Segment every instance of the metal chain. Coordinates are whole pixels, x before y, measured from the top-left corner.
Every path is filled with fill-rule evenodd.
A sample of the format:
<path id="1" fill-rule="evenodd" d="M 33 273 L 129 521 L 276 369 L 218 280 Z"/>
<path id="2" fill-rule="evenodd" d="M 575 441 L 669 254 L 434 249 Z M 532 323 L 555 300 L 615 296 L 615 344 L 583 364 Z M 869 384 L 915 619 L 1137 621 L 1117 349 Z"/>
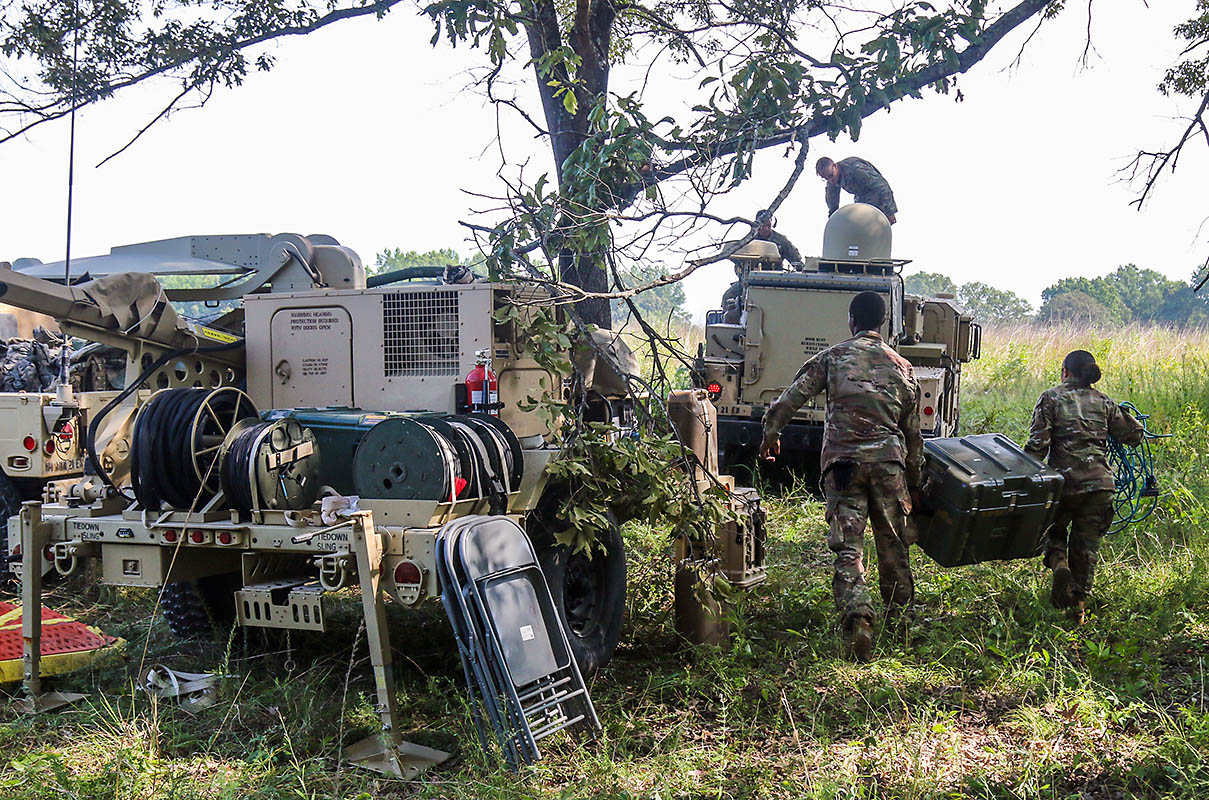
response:
<path id="1" fill-rule="evenodd" d="M 283 666 L 288 675 L 296 672 L 297 664 L 293 656 L 293 650 L 291 636 L 291 629 L 286 628 L 286 659 Z"/>

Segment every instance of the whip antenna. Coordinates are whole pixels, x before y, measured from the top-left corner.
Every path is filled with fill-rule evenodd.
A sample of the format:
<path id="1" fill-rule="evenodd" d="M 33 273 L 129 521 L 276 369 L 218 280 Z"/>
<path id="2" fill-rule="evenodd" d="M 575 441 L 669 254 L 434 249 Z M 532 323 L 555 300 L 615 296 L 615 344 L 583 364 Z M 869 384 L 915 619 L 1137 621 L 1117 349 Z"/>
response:
<path id="1" fill-rule="evenodd" d="M 78 8 L 78 0 L 73 0 L 73 26 L 72 71 L 69 147 L 66 219 L 64 285 L 71 286 L 70 268 L 74 177 L 74 168 L 76 113 L 78 93 L 78 51 L 80 22 Z M 70 350 L 68 338 L 65 332 L 61 331 L 62 343 L 60 351 L 59 392 L 60 398 L 69 397 L 63 387 L 70 387 L 69 374 L 69 366 Z"/>

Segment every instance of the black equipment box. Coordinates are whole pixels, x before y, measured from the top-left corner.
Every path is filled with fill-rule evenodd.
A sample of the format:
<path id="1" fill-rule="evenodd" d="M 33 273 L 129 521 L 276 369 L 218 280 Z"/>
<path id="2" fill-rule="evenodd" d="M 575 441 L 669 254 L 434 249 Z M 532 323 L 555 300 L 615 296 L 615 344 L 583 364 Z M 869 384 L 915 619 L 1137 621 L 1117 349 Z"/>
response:
<path id="1" fill-rule="evenodd" d="M 940 565 L 950 567 L 987 561 L 1029 558 L 1038 555 L 1043 535 L 1055 516 L 1063 485 L 1063 476 L 1032 457 L 1007 436 L 996 433 L 926 440 L 921 514 L 915 515 L 921 548 Z"/>

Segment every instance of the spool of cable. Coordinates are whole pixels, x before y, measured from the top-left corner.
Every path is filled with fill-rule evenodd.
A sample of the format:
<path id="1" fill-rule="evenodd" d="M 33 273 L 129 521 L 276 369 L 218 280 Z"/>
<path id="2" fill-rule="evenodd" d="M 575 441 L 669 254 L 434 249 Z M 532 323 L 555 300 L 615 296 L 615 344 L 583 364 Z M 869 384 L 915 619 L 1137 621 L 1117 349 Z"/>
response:
<path id="1" fill-rule="evenodd" d="M 454 437 L 469 454 L 470 469 L 464 473 L 467 483 L 466 490 L 461 494 L 462 499 L 481 498 L 488 494 L 490 469 L 485 448 L 475 432 L 463 422 L 452 420 L 447 422 Z"/>
<path id="2" fill-rule="evenodd" d="M 233 508 L 245 511 L 251 511 L 255 504 L 252 482 L 255 469 L 254 456 L 268 429 L 273 423 L 261 423 L 245 420 L 240 428 L 233 431 L 224 455 L 221 476 L 222 487 L 228 501 Z"/>
<path id="3" fill-rule="evenodd" d="M 431 427 L 410 418 L 393 417 L 377 423 L 362 436 L 353 458 L 353 480 L 355 493 L 363 497 L 387 499 L 417 499 L 449 501 L 461 475 L 461 460 L 453 444 Z"/>
<path id="4" fill-rule="evenodd" d="M 504 441 L 506 448 L 506 459 L 509 471 L 511 489 L 516 492 L 522 480 L 524 472 L 524 462 L 521 444 L 519 439 L 511 428 L 496 416 L 489 414 L 476 413 L 468 416 L 490 426 Z"/>
<path id="5" fill-rule="evenodd" d="M 523 476 L 523 458 L 520 448 L 519 440 L 507 425 L 490 415 L 482 414 L 454 415 L 447 418 L 451 423 L 462 426 L 470 431 L 480 444 L 489 468 L 504 494 L 509 494 L 517 489 Z"/>
<path id="6" fill-rule="evenodd" d="M 309 507 L 314 501 L 319 489 L 320 454 L 313 433 L 291 418 L 268 422 L 259 422 L 249 419 L 242 422 L 233 429 L 224 444 L 221 474 L 221 482 L 224 494 L 232 507 L 246 512 L 254 510 L 296 510 Z"/>
<path id="7" fill-rule="evenodd" d="M 434 415 L 425 415 L 416 419 L 421 422 L 440 435 L 454 447 L 459 463 L 459 474 L 462 480 L 455 488 L 458 498 L 479 496 L 472 487 L 477 479 L 474 459 L 468 444 L 450 423 L 441 417 Z"/>
<path id="8" fill-rule="evenodd" d="M 182 510 L 196 510 L 210 500 L 218 490 L 220 483 L 219 457 L 228 434 L 242 420 L 256 417 L 255 407 L 245 393 L 230 386 L 214 390 L 187 388 L 167 389 L 156 393 L 140 410 L 134 424 L 131 449 L 132 483 L 137 504 L 142 508 L 157 511 L 164 506 Z"/>

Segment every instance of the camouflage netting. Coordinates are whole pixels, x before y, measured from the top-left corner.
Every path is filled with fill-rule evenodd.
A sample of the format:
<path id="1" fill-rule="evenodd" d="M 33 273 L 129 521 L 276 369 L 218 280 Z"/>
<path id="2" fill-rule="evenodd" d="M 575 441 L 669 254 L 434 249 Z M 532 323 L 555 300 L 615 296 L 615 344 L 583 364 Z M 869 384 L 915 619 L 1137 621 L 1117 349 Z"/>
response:
<path id="1" fill-rule="evenodd" d="M 12 338 L 3 340 L 3 358 L 0 362 L 0 392 L 42 392 L 54 390 L 59 370 L 63 342 L 61 336 L 38 326 L 32 339 Z M 99 391 L 123 388 L 125 381 L 125 353 L 114 348 L 93 343 L 72 351 L 69 358 L 69 377 L 75 391 Z"/>
<path id="2" fill-rule="evenodd" d="M 36 392 L 49 390 L 55 381 L 62 341 L 44 328 L 39 327 L 35 330 L 33 339 L 5 339 L 5 351 L 3 360 L 0 364 L 0 392 Z"/>

